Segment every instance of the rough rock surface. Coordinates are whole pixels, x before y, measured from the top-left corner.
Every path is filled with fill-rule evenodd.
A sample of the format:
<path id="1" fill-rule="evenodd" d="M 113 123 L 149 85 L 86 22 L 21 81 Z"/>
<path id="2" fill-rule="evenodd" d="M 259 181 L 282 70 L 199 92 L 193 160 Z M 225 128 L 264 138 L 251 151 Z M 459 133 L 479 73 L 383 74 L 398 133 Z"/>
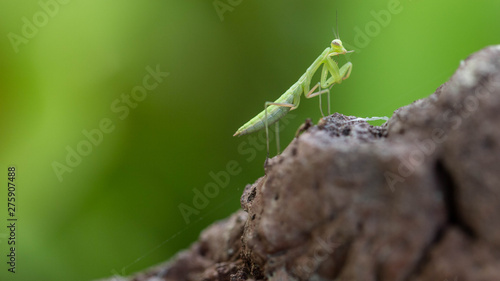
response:
<path id="1" fill-rule="evenodd" d="M 167 263 L 131 277 L 126 280 L 360 280 L 429 281 L 500 280 L 500 213 L 500 46 L 492 46 L 473 54 L 462 63 L 454 75 L 432 95 L 397 110 L 389 121 L 380 127 L 374 127 L 356 118 L 336 114 L 327 117 L 294 140 L 282 154 L 270 160 L 264 176 L 246 187 L 241 199 L 242 209 L 226 220 L 216 223 L 204 231 L 197 242 Z"/>

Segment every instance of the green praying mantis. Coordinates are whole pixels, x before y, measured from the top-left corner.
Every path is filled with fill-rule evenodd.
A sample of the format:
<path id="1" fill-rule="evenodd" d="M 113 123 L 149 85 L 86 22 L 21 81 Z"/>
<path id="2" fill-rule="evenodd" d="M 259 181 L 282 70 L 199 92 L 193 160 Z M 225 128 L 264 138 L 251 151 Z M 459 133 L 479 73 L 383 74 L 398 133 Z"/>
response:
<path id="1" fill-rule="evenodd" d="M 267 159 L 269 156 L 269 126 L 276 122 L 276 135 L 278 135 L 278 125 L 277 121 L 287 114 L 291 110 L 295 110 L 299 105 L 302 92 L 307 99 L 327 93 L 328 95 L 328 114 L 330 114 L 330 89 L 334 84 L 338 84 L 349 77 L 352 69 L 352 63 L 348 62 L 339 68 L 337 64 L 332 57 L 353 52 L 345 49 L 339 37 L 335 34 L 335 38 L 331 43 L 307 69 L 305 73 L 300 77 L 298 81 L 294 84 L 274 102 L 265 102 L 263 111 L 239 128 L 233 136 L 239 136 L 255 132 L 265 128 L 266 132 L 267 148 Z M 320 81 L 310 90 L 310 86 L 314 75 L 321 65 L 322 67 Z M 319 97 L 321 114 L 323 114 L 321 103 L 321 97 Z M 277 137 L 278 151 L 279 155 L 279 142 Z"/>

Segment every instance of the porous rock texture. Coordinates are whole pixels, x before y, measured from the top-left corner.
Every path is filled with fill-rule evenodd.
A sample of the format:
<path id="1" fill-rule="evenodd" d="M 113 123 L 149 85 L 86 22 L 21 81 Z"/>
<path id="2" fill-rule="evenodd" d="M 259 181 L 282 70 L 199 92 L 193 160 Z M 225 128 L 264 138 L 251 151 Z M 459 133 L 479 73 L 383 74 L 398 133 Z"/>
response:
<path id="1" fill-rule="evenodd" d="M 264 176 L 246 187 L 241 199 L 242 209 L 223 221 L 215 223 L 204 231 L 197 242 L 168 262 L 126 279 L 133 280 L 356 280 L 432 281 L 500 280 L 500 46 L 490 46 L 472 55 L 461 63 L 455 74 L 432 95 L 396 110 L 390 120 L 381 126 L 375 127 L 356 117 L 335 114 L 322 119 L 318 125 L 310 127 L 291 143 L 283 153 L 269 160 Z"/>

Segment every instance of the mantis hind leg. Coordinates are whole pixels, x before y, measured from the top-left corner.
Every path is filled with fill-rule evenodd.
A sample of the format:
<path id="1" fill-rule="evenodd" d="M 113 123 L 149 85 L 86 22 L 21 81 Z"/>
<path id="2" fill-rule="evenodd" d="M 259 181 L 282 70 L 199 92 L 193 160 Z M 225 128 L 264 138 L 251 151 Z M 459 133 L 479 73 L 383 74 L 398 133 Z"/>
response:
<path id="1" fill-rule="evenodd" d="M 287 103 L 265 102 L 265 119 L 264 119 L 266 134 L 267 154 L 266 159 L 266 164 L 270 154 L 269 151 L 269 143 L 268 114 L 268 107 L 271 105 L 286 107 L 289 107 L 293 109 L 296 105 L 295 104 Z M 276 129 L 277 143 L 278 155 L 279 153 L 279 138 L 278 133 L 279 135 L 278 128 L 278 123 L 276 123 Z"/>

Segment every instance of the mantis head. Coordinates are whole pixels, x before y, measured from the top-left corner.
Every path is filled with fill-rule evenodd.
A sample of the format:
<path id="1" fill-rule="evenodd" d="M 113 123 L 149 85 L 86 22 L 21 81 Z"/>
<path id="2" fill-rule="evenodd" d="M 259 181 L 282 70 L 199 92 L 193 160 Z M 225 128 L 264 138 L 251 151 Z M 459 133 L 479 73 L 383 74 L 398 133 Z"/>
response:
<path id="1" fill-rule="evenodd" d="M 348 51 L 345 49 L 343 45 L 341 40 L 339 39 L 334 39 L 331 43 L 331 47 L 334 52 L 338 54 L 344 54 L 354 52 L 354 50 Z"/>

